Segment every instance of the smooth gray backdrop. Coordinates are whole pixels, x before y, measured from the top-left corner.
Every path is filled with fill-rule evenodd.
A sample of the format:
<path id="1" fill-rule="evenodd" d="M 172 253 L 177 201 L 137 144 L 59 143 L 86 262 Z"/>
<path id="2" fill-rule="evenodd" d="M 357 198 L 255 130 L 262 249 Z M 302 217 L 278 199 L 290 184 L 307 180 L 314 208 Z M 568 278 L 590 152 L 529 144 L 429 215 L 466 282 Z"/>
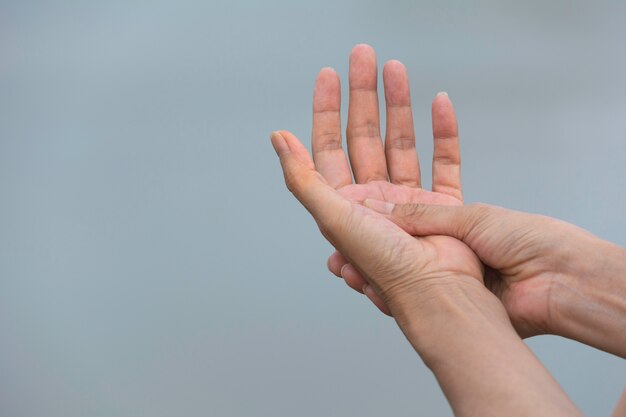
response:
<path id="1" fill-rule="evenodd" d="M 218 2 L 214 1 L 5 1 L 0 1 L 0 417 L 157 416 L 404 416 L 452 414 L 432 375 L 408 345 L 392 321 L 326 271 L 325 261 L 331 250 L 304 209 L 287 193 L 268 134 L 283 127 L 309 142 L 312 87 L 317 71 L 324 66 L 336 67 L 347 90 L 348 53 L 354 44 L 367 41 L 377 49 L 380 64 L 392 57 L 403 61 L 410 71 L 416 130 L 426 185 L 430 183 L 430 101 L 439 89 L 450 92 L 460 122 L 466 200 L 481 201 L 564 218 L 620 245 L 626 245 L 626 3 L 622 1 L 315 1 Z M 582 409 L 591 416 L 608 416 L 626 382 L 626 361 L 570 341 L 548 336 L 531 339 L 528 343 Z"/>

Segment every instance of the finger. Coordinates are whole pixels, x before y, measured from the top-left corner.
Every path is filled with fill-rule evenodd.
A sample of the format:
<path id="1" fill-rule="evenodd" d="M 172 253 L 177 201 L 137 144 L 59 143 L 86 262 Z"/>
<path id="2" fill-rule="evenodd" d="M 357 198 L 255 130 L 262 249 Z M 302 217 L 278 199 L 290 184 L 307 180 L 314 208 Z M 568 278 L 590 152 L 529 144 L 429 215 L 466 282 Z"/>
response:
<path id="1" fill-rule="evenodd" d="M 356 291 L 364 294 L 378 307 L 380 311 L 387 315 L 392 316 L 390 311 L 384 302 L 356 269 L 346 261 L 341 268 L 338 275 L 342 277 L 348 286 Z M 329 265 L 332 258 L 334 263 L 339 263 L 345 259 L 339 252 L 335 252 L 329 259 Z"/>
<path id="2" fill-rule="evenodd" d="M 332 273 L 338 277 L 341 277 L 341 270 L 343 266 L 349 263 L 342 254 L 336 251 L 328 258 L 327 266 L 331 273 Z"/>
<path id="3" fill-rule="evenodd" d="M 392 313 L 382 299 L 374 290 L 370 285 L 365 285 L 362 290 L 363 292 L 374 305 L 383 313 L 389 316 L 392 316 Z"/>
<path id="4" fill-rule="evenodd" d="M 286 183 L 288 188 L 313 216 L 322 232 L 329 242 L 356 265 L 378 290 L 384 291 L 396 288 L 398 280 L 406 279 L 407 270 L 415 263 L 416 254 L 428 253 L 426 257 L 435 255 L 417 239 L 402 231 L 400 227 L 385 219 L 363 206 L 347 200 L 336 190 L 329 186 L 325 180 L 314 168 L 313 162 L 305 147 L 289 132 L 281 131 L 272 133 L 272 143 L 279 157 Z M 385 262 L 381 263 L 380 259 L 390 255 L 390 251 L 398 254 L 392 264 Z"/>
<path id="5" fill-rule="evenodd" d="M 342 267 L 341 272 L 341 276 L 349 287 L 360 293 L 363 293 L 363 287 L 368 283 L 363 277 L 351 264 L 347 263 Z"/>
<path id="6" fill-rule="evenodd" d="M 434 144 L 432 171 L 433 184 L 432 189 L 433 191 L 450 195 L 462 201 L 462 193 L 460 163 L 461 165 L 457 123 L 453 106 L 447 94 L 442 92 L 437 95 L 432 104 L 432 121 Z"/>
<path id="7" fill-rule="evenodd" d="M 332 187 L 339 188 L 352 183 L 352 178 L 347 159 L 342 147 L 340 107 L 341 103 L 340 81 L 336 72 L 331 68 L 325 68 L 320 71 L 315 83 L 313 99 L 313 113 L 312 146 L 313 156 L 316 168 Z"/>
<path id="8" fill-rule="evenodd" d="M 295 136 L 287 131 L 272 132 L 271 140 L 274 148 L 279 157 L 287 187 L 312 215 L 320 226 L 326 229 L 332 230 L 340 228 L 342 220 L 349 216 L 352 210 L 350 202 L 341 197 L 337 191 L 330 187 L 324 178 L 315 169 L 313 161 L 307 150 Z"/>
<path id="9" fill-rule="evenodd" d="M 486 229 L 492 225 L 494 219 L 503 216 L 505 212 L 497 213 L 498 207 L 481 204 L 475 204 L 463 206 L 442 206 L 418 204 L 396 204 L 379 200 L 365 199 L 363 205 L 375 211 L 386 215 L 392 221 L 408 233 L 415 236 L 443 235 L 453 237 L 466 243 L 471 247 L 476 250 L 472 244 L 472 234 Z"/>
<path id="10" fill-rule="evenodd" d="M 387 170 L 382 140 L 380 134 L 380 128 L 377 89 L 377 66 L 375 53 L 372 46 L 362 44 L 354 47 L 350 55 L 349 83 L 350 95 L 347 134 L 348 151 L 353 172 L 357 183 L 366 183 L 373 180 L 387 180 Z"/>
<path id="11" fill-rule="evenodd" d="M 391 183 L 416 187 L 420 187 L 420 171 L 418 157 L 416 152 L 413 119 L 411 105 L 409 82 L 406 68 L 401 62 L 393 60 L 386 63 L 383 70 L 383 76 L 386 106 L 386 125 L 385 150 L 389 175 Z"/>

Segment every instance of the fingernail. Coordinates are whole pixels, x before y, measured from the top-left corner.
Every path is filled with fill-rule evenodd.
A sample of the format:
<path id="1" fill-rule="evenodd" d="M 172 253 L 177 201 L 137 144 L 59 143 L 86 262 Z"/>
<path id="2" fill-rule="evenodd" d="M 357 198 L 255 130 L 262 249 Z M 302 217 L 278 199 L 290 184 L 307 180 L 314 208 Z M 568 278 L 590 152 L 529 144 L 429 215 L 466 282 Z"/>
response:
<path id="1" fill-rule="evenodd" d="M 348 268 L 349 268 L 352 266 L 348 263 L 342 266 L 340 273 L 341 277 L 345 279 L 345 274 Z"/>
<path id="2" fill-rule="evenodd" d="M 437 93 L 437 96 L 444 96 L 448 97 L 449 96 L 447 92 L 443 91 L 441 91 Z"/>
<path id="3" fill-rule="evenodd" d="M 370 288 L 369 284 L 364 284 L 362 288 L 363 295 L 364 293 L 365 295 L 367 290 L 368 292 Z"/>
<path id="4" fill-rule="evenodd" d="M 363 201 L 363 205 L 379 213 L 389 215 L 387 214 L 391 214 L 395 205 L 392 203 L 379 200 L 371 199 L 366 199 Z"/>
<path id="5" fill-rule="evenodd" d="M 271 142 L 277 155 L 279 156 L 289 151 L 289 148 L 283 136 L 277 131 L 275 131 L 271 133 L 270 138 L 271 138 Z"/>

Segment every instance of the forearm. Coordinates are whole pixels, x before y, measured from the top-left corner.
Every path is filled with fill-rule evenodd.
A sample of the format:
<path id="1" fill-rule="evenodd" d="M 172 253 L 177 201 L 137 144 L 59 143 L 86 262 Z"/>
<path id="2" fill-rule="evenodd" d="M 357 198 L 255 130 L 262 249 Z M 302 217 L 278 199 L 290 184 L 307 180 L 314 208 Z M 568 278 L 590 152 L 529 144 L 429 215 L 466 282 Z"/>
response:
<path id="1" fill-rule="evenodd" d="M 395 308 L 393 312 L 406 336 L 435 375 L 456 416 L 535 416 L 539 415 L 562 416 L 581 415 L 556 382 L 533 354 L 521 340 L 506 317 L 506 313 L 497 298 L 482 288 L 480 283 L 475 280 L 468 285 L 457 287 L 452 285 L 444 295 L 437 290 L 410 304 L 411 308 Z"/>
<path id="2" fill-rule="evenodd" d="M 556 280 L 552 292 L 553 307 L 551 320 L 553 327 L 553 333 L 576 340 L 622 357 L 626 359 L 626 250 L 596 237 L 585 242 L 574 252 L 567 272 L 560 278 Z"/>

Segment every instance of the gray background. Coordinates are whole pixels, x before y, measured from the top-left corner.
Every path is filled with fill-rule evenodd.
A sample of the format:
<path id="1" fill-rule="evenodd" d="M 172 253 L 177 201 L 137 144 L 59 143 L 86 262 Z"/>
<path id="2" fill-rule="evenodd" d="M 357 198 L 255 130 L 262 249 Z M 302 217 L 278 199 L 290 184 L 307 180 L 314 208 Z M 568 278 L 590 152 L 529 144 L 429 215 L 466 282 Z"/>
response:
<path id="1" fill-rule="evenodd" d="M 434 379 L 390 320 L 326 271 L 325 261 L 331 250 L 307 214 L 287 192 L 267 134 L 284 127 L 309 142 L 312 83 L 321 66 L 335 66 L 347 87 L 347 56 L 354 43 L 368 42 L 378 50 L 380 64 L 394 57 L 406 63 L 410 72 L 416 127 L 426 184 L 430 183 L 430 102 L 436 91 L 447 90 L 456 105 L 462 137 L 465 192 L 468 201 L 482 201 L 563 218 L 621 245 L 626 246 L 626 54 L 626 2 L 536 1 L 527 2 L 398 1 L 235 2 L 127 1 L 0 1 L 0 416 L 380 416 L 451 415 Z M 527 342 L 583 410 L 591 416 L 608 415 L 626 382 L 626 361 L 560 338 L 540 337 Z"/>

